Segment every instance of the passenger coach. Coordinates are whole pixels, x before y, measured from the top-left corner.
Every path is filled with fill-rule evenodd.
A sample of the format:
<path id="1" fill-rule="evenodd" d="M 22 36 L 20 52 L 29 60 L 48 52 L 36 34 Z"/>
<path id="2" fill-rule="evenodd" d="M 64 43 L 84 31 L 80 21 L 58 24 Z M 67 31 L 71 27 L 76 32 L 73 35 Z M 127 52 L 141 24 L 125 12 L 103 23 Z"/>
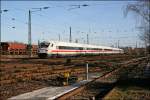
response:
<path id="1" fill-rule="evenodd" d="M 90 45 L 86 44 L 74 43 L 63 42 L 55 41 L 42 41 L 44 42 L 40 42 L 38 46 L 39 46 L 38 51 L 38 55 L 40 58 L 44 58 L 54 56 L 72 56 L 83 55 L 87 55 L 91 54 L 89 55 L 105 54 L 110 54 L 123 53 L 123 50 L 122 49 L 109 47 L 103 46 Z"/>

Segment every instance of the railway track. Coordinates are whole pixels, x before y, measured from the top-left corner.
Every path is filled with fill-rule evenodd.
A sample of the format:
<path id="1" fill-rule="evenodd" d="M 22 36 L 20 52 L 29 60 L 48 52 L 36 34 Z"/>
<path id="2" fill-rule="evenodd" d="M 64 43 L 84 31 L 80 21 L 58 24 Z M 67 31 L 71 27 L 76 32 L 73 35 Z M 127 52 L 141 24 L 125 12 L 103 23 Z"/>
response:
<path id="1" fill-rule="evenodd" d="M 83 73 L 85 73 L 85 61 L 89 61 L 89 70 L 92 70 L 88 72 L 96 72 L 103 73 L 104 71 L 107 72 L 119 66 L 115 66 L 115 62 L 117 64 L 120 62 L 128 60 L 135 58 L 134 57 L 126 55 L 112 55 L 110 56 L 104 55 L 100 56 L 84 57 L 75 58 L 72 58 L 72 59 L 71 63 L 67 64 L 66 63 L 66 59 L 62 58 L 46 59 L 40 59 L 36 58 L 28 59 L 24 58 L 20 59 L 21 58 L 13 59 L 2 59 L 0 70 L 1 71 L 0 76 L 1 74 L 0 85 L 0 89 L 4 91 L 0 93 L 1 96 L 2 94 L 2 99 L 0 98 L 2 100 L 6 100 L 6 98 L 23 93 L 47 86 L 50 86 L 47 80 L 54 78 L 61 73 L 63 74 L 66 71 L 71 71 L 71 74 L 75 75 L 75 74 L 80 76 Z M 24 88 L 22 88 L 23 84 L 24 84 Z M 14 90 L 16 91 L 14 94 Z M 30 86 L 28 85 L 29 83 L 30 85 Z"/>
<path id="2" fill-rule="evenodd" d="M 19 81 L 35 80 L 41 80 L 45 78 L 47 79 L 48 76 L 49 78 L 59 76 L 57 75 L 62 74 L 66 72 L 69 72 L 73 75 L 81 74 L 85 73 L 85 68 L 74 68 L 74 69 L 71 67 L 72 68 L 64 69 L 48 70 L 42 70 L 44 71 L 40 70 L 35 72 L 30 71 L 32 72 L 27 71 L 29 72 L 25 72 L 15 73 L 10 76 L 6 77 L 1 77 L 2 82 L 1 80 L 0 83 L 1 85 L 14 83 Z M 102 70 L 99 68 L 92 68 L 88 71 L 93 72 L 99 72 Z M 16 78 L 11 78 L 14 76 Z"/>
<path id="3" fill-rule="evenodd" d="M 74 75 L 81 74 L 85 73 L 85 63 L 83 62 L 84 63 L 74 64 L 74 63 L 71 65 L 63 65 L 62 63 L 54 65 L 56 64 L 54 63 L 49 63 L 48 65 L 38 64 L 32 64 L 34 65 L 28 64 L 23 64 L 13 65 L 9 64 L 9 67 L 4 66 L 4 67 L 1 68 L 1 70 L 7 70 L 8 72 L 8 70 L 12 71 L 8 73 L 4 72 L 1 73 L 2 76 L 0 81 L 1 85 L 14 83 L 20 81 L 38 80 L 40 80 L 49 77 L 49 78 L 52 77 L 59 76 L 57 75 L 62 74 L 66 72 L 69 72 Z M 96 67 L 94 66 L 97 64 L 101 64 L 105 65 L 107 63 L 101 63 L 93 61 L 91 61 L 90 66 L 91 66 L 89 70 L 89 72 L 100 72 L 102 71 L 100 66 Z M 95 67 L 92 67 L 93 66 Z"/>
<path id="4" fill-rule="evenodd" d="M 146 59 L 146 57 L 142 57 L 142 58 L 133 59 L 129 61 L 124 62 L 119 64 L 121 67 L 105 73 L 101 76 L 84 85 L 83 85 L 78 88 L 63 95 L 55 99 L 60 100 L 64 100 L 68 99 L 75 100 L 80 99 L 91 100 L 100 99 L 106 95 L 115 85 L 117 81 L 117 79 L 115 81 L 111 82 L 104 82 L 106 81 L 102 82 L 102 81 L 114 75 L 115 77 L 115 78 L 119 78 L 119 76 L 117 76 L 119 72 L 119 70 L 130 65 L 137 65 L 142 61 Z"/>

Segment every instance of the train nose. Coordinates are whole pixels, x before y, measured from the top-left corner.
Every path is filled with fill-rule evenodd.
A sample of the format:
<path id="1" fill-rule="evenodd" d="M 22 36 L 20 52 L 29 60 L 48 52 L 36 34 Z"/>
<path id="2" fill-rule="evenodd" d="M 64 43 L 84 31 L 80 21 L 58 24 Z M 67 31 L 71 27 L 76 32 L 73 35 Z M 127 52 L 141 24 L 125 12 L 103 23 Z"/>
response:
<path id="1" fill-rule="evenodd" d="M 47 53 L 40 53 L 37 55 L 41 58 L 47 58 L 48 57 Z"/>
<path id="2" fill-rule="evenodd" d="M 48 50 L 46 49 L 41 49 L 40 48 L 39 53 L 47 53 Z"/>

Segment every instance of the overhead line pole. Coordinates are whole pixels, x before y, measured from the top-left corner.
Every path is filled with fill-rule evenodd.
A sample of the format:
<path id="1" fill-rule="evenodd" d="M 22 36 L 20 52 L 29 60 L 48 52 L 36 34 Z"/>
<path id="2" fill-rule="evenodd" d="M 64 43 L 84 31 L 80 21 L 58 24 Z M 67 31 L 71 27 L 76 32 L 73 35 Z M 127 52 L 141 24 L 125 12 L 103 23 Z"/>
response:
<path id="1" fill-rule="evenodd" d="M 30 58 L 32 55 L 32 42 L 31 29 L 31 12 L 41 11 L 43 9 L 48 9 L 50 7 L 45 7 L 41 8 L 31 8 L 34 9 L 39 9 L 34 11 L 29 10 L 28 23 L 28 49 L 27 47 L 28 50 L 28 54 Z"/>
<path id="2" fill-rule="evenodd" d="M 29 13 L 28 26 L 28 54 L 30 58 L 32 55 L 32 46 L 31 33 L 31 11 L 29 9 Z"/>
<path id="3" fill-rule="evenodd" d="M 118 39 L 117 48 L 119 48 L 120 39 L 119 41 Z"/>
<path id="4" fill-rule="evenodd" d="M 69 5 L 73 7 L 67 10 L 69 10 L 78 9 L 76 8 L 86 7 L 90 5 L 84 4 L 80 5 Z M 71 26 L 70 29 L 70 33 L 69 42 L 71 43 L 72 42 L 71 31 Z M 85 42 L 86 42 L 86 41 L 85 40 Z"/>
<path id="5" fill-rule="evenodd" d="M 71 29 L 71 25 L 70 27 L 70 33 L 69 40 L 70 44 L 72 42 L 72 38 Z"/>
<path id="6" fill-rule="evenodd" d="M 1 62 L 1 55 L 2 51 L 1 40 L 1 26 L 0 29 L 0 62 Z M 2 11 L 1 10 L 1 6 L 0 9 L 0 26 L 1 24 L 1 15 Z M 1 5 L 1 0 L 0 3 Z M 0 64 L 1 64 L 1 63 L 0 63 Z"/>
<path id="7" fill-rule="evenodd" d="M 89 35 L 87 33 L 87 44 L 89 44 Z"/>
<path id="8" fill-rule="evenodd" d="M 1 26 L 0 28 L 0 62 L 1 60 L 2 50 L 2 46 L 1 41 L 2 43 L 1 38 L 1 33 L 2 35 L 1 30 Z M 1 25 L 1 16 L 2 12 L 7 12 L 8 10 L 7 9 L 1 10 L 1 7 L 0 8 L 0 27 Z M 0 4 L 1 6 L 1 1 L 0 0 Z"/>
<path id="9" fill-rule="evenodd" d="M 58 34 L 59 40 L 60 42 L 60 34 Z"/>

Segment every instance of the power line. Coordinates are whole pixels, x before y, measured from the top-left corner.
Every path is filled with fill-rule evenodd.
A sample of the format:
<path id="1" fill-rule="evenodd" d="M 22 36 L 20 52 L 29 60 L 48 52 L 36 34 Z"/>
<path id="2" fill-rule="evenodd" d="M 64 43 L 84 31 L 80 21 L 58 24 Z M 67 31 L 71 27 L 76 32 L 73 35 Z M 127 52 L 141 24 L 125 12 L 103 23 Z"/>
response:
<path id="1" fill-rule="evenodd" d="M 26 24 L 27 26 L 28 22 L 25 22 L 17 18 L 16 17 L 14 21 L 19 22 L 23 24 Z M 36 23 L 36 25 L 40 27 L 41 29 L 43 26 L 44 25 L 39 24 Z M 14 18 L 12 16 L 10 17 L 6 16 L 5 19 L 7 17 L 9 19 Z M 49 28 L 49 26 L 45 26 L 45 24 L 44 27 Z"/>

